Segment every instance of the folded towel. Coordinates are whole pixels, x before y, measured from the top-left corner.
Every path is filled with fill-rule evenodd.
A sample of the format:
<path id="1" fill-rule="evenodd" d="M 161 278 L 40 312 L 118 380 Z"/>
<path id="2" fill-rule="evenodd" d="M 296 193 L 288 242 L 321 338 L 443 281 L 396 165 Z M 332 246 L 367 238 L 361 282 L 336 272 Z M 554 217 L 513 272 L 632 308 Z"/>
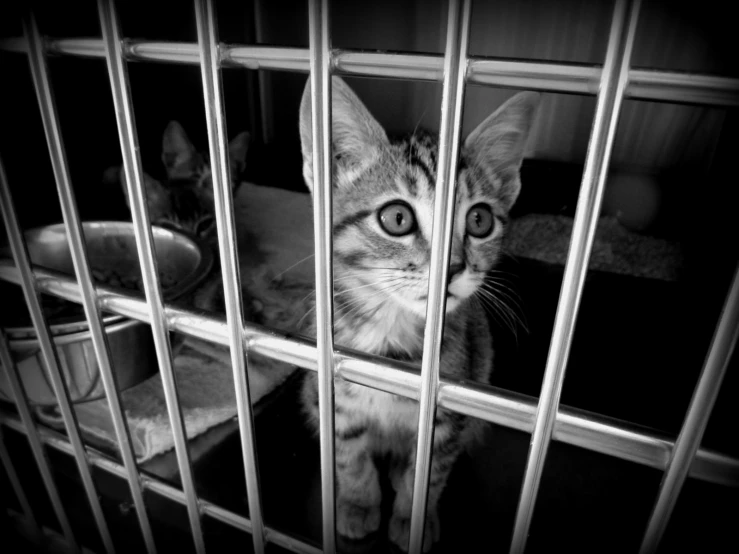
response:
<path id="1" fill-rule="evenodd" d="M 192 439 L 214 426 L 229 420 L 236 415 L 236 405 L 229 353 L 227 348 L 188 337 L 179 345 L 173 358 L 175 378 L 187 436 Z M 124 391 L 121 396 L 137 461 L 142 463 L 175 447 L 160 375 L 158 373 L 145 381 Z M 105 450 L 119 450 L 107 400 L 103 399 L 76 404 L 75 410 L 81 430 L 90 443 Z M 295 370 L 293 366 L 253 355 L 249 360 L 248 372 L 252 404 L 256 403 L 281 383 Z M 39 411 L 39 417 L 48 424 L 57 428 L 61 423 L 57 410 L 47 408 Z"/>

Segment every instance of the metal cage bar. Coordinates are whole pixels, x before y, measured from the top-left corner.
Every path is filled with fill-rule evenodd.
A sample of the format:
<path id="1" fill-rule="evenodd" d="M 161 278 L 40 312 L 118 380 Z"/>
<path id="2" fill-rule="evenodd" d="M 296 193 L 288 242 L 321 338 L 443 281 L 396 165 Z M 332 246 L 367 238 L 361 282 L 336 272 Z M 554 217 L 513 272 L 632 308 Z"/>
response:
<path id="1" fill-rule="evenodd" d="M 658 469 L 666 469 L 675 442 L 666 435 L 647 428 L 579 409 L 561 407 L 557 414 L 553 436 L 556 440 Z M 537 402 L 533 397 L 493 387 L 468 383 L 460 384 L 441 377 L 439 392 L 439 406 L 460 413 L 526 432 L 532 432 Z M 348 381 L 369 386 L 418 400 L 421 382 L 417 366 L 335 347 L 336 375 Z M 281 361 L 317 371 L 316 346 L 308 339 L 282 333 L 253 324 L 246 324 L 244 330 L 249 351 Z M 226 346 L 229 338 L 226 324 L 222 321 L 169 306 L 164 308 L 171 330 Z M 691 477 L 733 487 L 739 486 L 739 460 L 707 449 L 699 449 L 691 466 Z M 146 302 L 103 286 L 97 287 L 101 308 L 149 324 L 150 318 Z M 81 302 L 78 285 L 72 278 L 38 268 L 35 272 L 39 290 L 75 302 Z M 17 284 L 21 282 L 18 270 L 9 262 L 0 260 L 0 278 Z"/>
<path id="2" fill-rule="evenodd" d="M 90 330 L 92 342 L 102 381 L 111 412 L 111 417 L 116 435 L 143 538 L 148 552 L 155 553 L 156 549 L 143 497 L 129 431 L 124 417 L 119 394 L 111 364 L 107 336 L 104 332 L 83 237 L 83 233 L 71 183 L 57 112 L 49 78 L 42 39 L 32 13 L 27 13 L 24 22 L 25 33 L 28 38 L 31 72 L 47 140 L 76 277 L 79 283 L 85 314 Z"/>
<path id="3" fill-rule="evenodd" d="M 683 484 L 688 474 L 690 463 L 694 458 L 701 441 L 739 335 L 739 267 L 737 267 L 728 296 L 726 300 L 698 383 L 696 387 L 681 431 L 675 443 L 672 455 L 660 486 L 658 497 L 650 517 L 640 549 L 641 554 L 648 554 L 656 550 L 663 535 Z"/>
<path id="4" fill-rule="evenodd" d="M 127 69 L 123 57 L 119 26 L 113 0 L 98 0 L 99 17 L 106 54 L 106 60 L 115 109 L 128 195 L 137 247 L 157 358 L 159 366 L 183 489 L 187 500 L 187 509 L 195 548 L 198 553 L 203 553 L 205 549 L 197 496 L 195 490 L 183 418 L 180 408 L 170 346 L 167 321 L 164 315 L 164 309 L 146 200 L 134 117 L 130 95 Z"/>
<path id="5" fill-rule="evenodd" d="M 211 36 L 210 65 L 217 92 L 218 65 L 311 72 L 314 144 L 314 168 L 323 163 L 314 204 L 317 251 L 316 262 L 317 285 L 325 297 L 316 303 L 327 313 L 319 321 L 318 345 L 252 325 L 243 325 L 246 355 L 251 351 L 319 371 L 321 406 L 321 442 L 324 515 L 324 546 L 334 549 L 333 462 L 333 376 L 421 400 L 432 414 L 436 401 L 441 407 L 534 433 L 533 442 L 527 469 L 511 550 L 523 549 L 531 513 L 522 528 L 522 503 L 532 510 L 540 473 L 550 438 L 663 469 L 683 475 L 661 492 L 666 495 L 675 494 L 686 474 L 735 486 L 739 483 L 739 460 L 698 448 L 699 425 L 691 410 L 682 433 L 675 443 L 651 431 L 586 412 L 558 407 L 558 398 L 602 190 L 602 174 L 606 169 L 621 100 L 626 97 L 729 106 L 739 105 L 739 79 L 627 68 L 639 2 L 633 2 L 629 27 L 620 27 L 620 63 L 613 60 L 613 35 L 604 67 L 472 57 L 459 73 L 459 92 L 463 91 L 463 82 L 588 94 L 600 92 L 557 317 L 548 364 L 558 364 L 562 371 L 544 387 L 538 411 L 533 399 L 505 391 L 459 384 L 434 377 L 424 346 L 424 377 L 404 371 L 407 365 L 333 348 L 332 328 L 330 158 L 330 69 L 342 74 L 429 80 L 447 80 L 444 65 L 450 56 L 421 55 L 330 50 L 327 13 L 325 0 L 310 1 L 311 49 L 232 45 L 215 48 L 215 33 Z M 101 287 L 85 292 L 85 285 L 49 272 L 0 265 L 0 278 L 26 285 L 36 279 L 36 289 L 82 303 L 97 292 L 100 307 L 152 324 L 160 365 L 169 365 L 170 386 L 164 385 L 171 420 L 181 422 L 175 440 L 184 493 L 142 476 L 143 485 L 187 505 L 197 550 L 203 549 L 198 508 L 234 526 L 253 532 L 250 521 L 195 498 L 166 335 L 167 328 L 223 344 L 234 346 L 234 320 L 228 324 L 163 305 L 156 277 L 143 193 L 124 59 L 203 64 L 204 89 L 208 90 L 205 56 L 198 44 L 121 41 L 111 2 L 99 1 L 103 39 L 59 39 L 46 42 L 46 52 L 107 58 L 119 121 L 119 129 L 148 303 Z M 420 496 L 427 494 L 428 466 L 425 478 L 419 466 L 430 461 L 422 451 L 430 447 L 434 427 L 420 424 L 417 468 L 414 497 L 414 551 L 422 540 L 423 517 Z M 232 256 L 222 248 L 233 228 L 226 191 L 217 212 L 222 259 Z M 219 108 L 208 119 L 211 151 L 224 150 L 225 124 L 218 137 Z M 27 423 L 18 402 L 22 422 L 41 469 L 45 463 L 40 443 L 34 448 L 31 436 L 36 432 L 26 406 Z M 88 453 L 94 464 L 120 476 L 127 476 L 127 468 Z M 41 430 L 46 442 L 80 459 L 85 448 L 56 438 L 53 445 Z M 0 42 L 0 49 L 31 53 L 32 45 L 22 38 Z M 728 344 L 725 335 L 717 332 L 709 357 Z M 443 296 L 430 306 L 429 313 L 437 312 L 443 330 Z M 235 267 L 224 284 L 227 291 L 239 283 Z M 277 532 L 267 529 L 266 540 L 280 544 Z M 0 341 L 0 355 L 10 359 L 4 339 Z M 702 377 L 694 395 L 705 399 Z M 525 502 L 526 480 L 537 483 L 528 487 L 530 502 Z M 459 125 L 451 125 L 452 140 L 458 138 Z M 617 2 L 613 30 L 619 9 L 625 13 L 624 2 Z M 554 349 L 564 352 L 557 363 Z M 213 157 L 223 164 L 226 154 Z M 571 319 L 559 316 L 571 309 Z M 330 464 L 323 463 L 330 449 Z M 544 403 L 551 407 L 539 414 Z M 7 193 L 3 174 L 2 193 Z"/>
<path id="6" fill-rule="evenodd" d="M 252 525 L 249 519 L 229 511 L 203 499 L 200 503 L 203 514 L 239 530 L 252 533 Z M 265 525 L 266 537 L 269 542 L 295 552 L 306 554 L 318 554 L 322 551 L 315 547 L 270 527 Z M 141 478 L 142 486 L 148 491 L 180 504 L 186 504 L 186 497 L 181 489 L 142 473 Z M 90 448 L 87 453 L 91 463 L 101 470 L 121 478 L 126 476 L 125 468 L 105 455 Z M 43 443 L 56 450 L 68 454 L 73 454 L 73 448 L 62 434 L 47 428 L 40 428 L 38 436 Z M 0 414 L 0 424 L 20 433 L 28 435 L 29 431 L 23 422 L 13 417 Z"/>
<path id="7" fill-rule="evenodd" d="M 90 508 L 106 552 L 114 553 L 115 550 L 94 484 L 79 431 L 75 413 L 71 405 L 69 394 L 49 328 L 42 311 L 40 298 L 21 228 L 15 213 L 12 197 L 3 166 L 0 163 L 0 210 L 5 226 L 12 254 L 19 272 L 22 289 L 46 368 L 64 425 L 70 441 L 74 448 L 75 460 Z M 12 371 L 8 365 L 8 374 Z M 21 398 L 17 396 L 16 401 Z"/>
<path id="8" fill-rule="evenodd" d="M 616 0 L 602 78 L 573 227 L 542 387 L 526 467 L 523 485 L 518 505 L 511 547 L 511 553 L 522 553 L 525 548 L 545 461 L 553 431 L 587 268 L 601 205 L 609 161 L 625 87 L 641 1 Z"/>
<path id="9" fill-rule="evenodd" d="M 478 56 L 470 58 L 467 78 L 469 83 L 530 89 L 543 91 L 588 94 L 597 94 L 602 68 L 596 65 L 558 62 L 543 62 Z M 699 73 L 642 69 L 631 69 L 624 94 L 627 98 L 722 106 L 739 106 L 739 79 Z M 443 80 L 443 56 L 432 54 L 398 53 L 335 49 L 331 51 L 334 71 L 338 74 L 357 75 L 435 81 Z M 306 72 L 310 70 L 310 55 L 307 49 L 274 46 L 240 45 L 222 45 L 221 57 L 225 65 L 246 68 Z M 198 44 L 179 42 L 158 42 L 126 39 L 124 46 L 125 57 L 131 61 L 158 62 L 199 64 Z M 101 39 L 76 37 L 49 39 L 46 46 L 49 53 L 94 58 L 104 57 L 104 48 Z M 0 40 L 0 50 L 23 53 L 28 50 L 23 38 Z"/>
<path id="10" fill-rule="evenodd" d="M 264 551 L 264 530 L 252 407 L 247 368 L 247 354 L 244 342 L 243 328 L 244 318 L 238 262 L 236 248 L 236 235 L 228 153 L 228 147 L 220 69 L 216 14 L 211 0 L 195 0 L 196 21 L 201 59 L 201 69 L 206 113 L 217 228 L 230 348 L 233 375 L 250 518 L 252 523 L 252 538 L 255 552 L 260 553 Z"/>
<path id="11" fill-rule="evenodd" d="M 32 535 L 37 539 L 42 538 L 41 529 L 32 509 L 16 471 L 13 463 L 5 444 L 4 434 L 0 425 L 0 461 L 5 469 L 9 481 L 16 497 L 19 503 L 28 527 L 29 527 Z"/>
<path id="12" fill-rule="evenodd" d="M 332 165 L 331 137 L 332 111 L 332 91 L 328 0 L 309 0 L 310 77 L 313 162 L 313 196 L 316 296 L 315 306 L 316 322 L 320 444 L 323 551 L 333 554 L 336 550 L 335 469 L 334 435 L 335 431 L 334 410 L 334 344 L 333 340 L 334 324 L 333 316 Z"/>
<path id="13" fill-rule="evenodd" d="M 81 550 L 75 537 L 60 498 L 59 493 L 54 481 L 47 457 L 39 437 L 39 432 L 33 420 L 27 399 L 16 367 L 10 353 L 5 335 L 0 330 L 0 363 L 5 369 L 13 400 L 18 411 L 22 425 L 27 429 L 26 435 L 41 478 L 64 537 L 71 549 L 77 553 Z M 0 178 L 4 180 L 4 173 L 0 163 Z"/>
<path id="14" fill-rule="evenodd" d="M 437 178 L 436 177 L 427 306 L 421 369 L 421 383 L 411 519 L 409 554 L 420 554 L 423 548 L 424 532 L 434 436 L 434 427 L 438 396 L 441 349 L 444 327 L 447 285 L 457 182 L 456 177 L 460 145 L 459 138 L 461 130 L 471 6 L 470 0 L 451 0 L 448 8 L 446 49 L 442 95 Z"/>

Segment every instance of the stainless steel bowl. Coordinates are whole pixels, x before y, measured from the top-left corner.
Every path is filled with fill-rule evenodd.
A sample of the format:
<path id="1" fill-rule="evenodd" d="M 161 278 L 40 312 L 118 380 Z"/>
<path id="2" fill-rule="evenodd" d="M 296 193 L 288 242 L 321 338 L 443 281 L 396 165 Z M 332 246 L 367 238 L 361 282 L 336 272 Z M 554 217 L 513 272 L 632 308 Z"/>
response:
<path id="1" fill-rule="evenodd" d="M 60 362 L 73 401 L 78 402 L 100 398 L 103 392 L 88 327 L 81 305 L 43 295 L 43 308 L 59 354 Z M 130 222 L 84 222 L 83 227 L 91 269 L 96 283 L 143 293 L 143 289 L 133 227 Z M 171 301 L 191 291 L 206 278 L 213 265 L 213 255 L 209 248 L 199 240 L 179 232 L 154 226 L 152 231 L 159 275 L 164 300 Z M 3 283 L 2 325 L 9 340 L 9 346 L 20 371 L 30 401 L 36 404 L 55 404 L 54 398 L 48 383 L 48 376 L 39 351 L 35 329 L 31 326 L 18 286 Z M 104 314 L 103 321 L 109 340 L 112 366 L 122 390 L 136 384 L 156 372 L 157 367 L 150 327 L 115 314 Z M 25 233 L 29 254 L 33 264 L 74 276 L 73 264 L 64 225 L 59 224 L 30 230 Z M 10 398 L 4 370 L 0 378 L 0 397 Z M 0 255 L 11 256 L 5 248 Z"/>
<path id="2" fill-rule="evenodd" d="M 104 329 L 108 337 L 111 365 L 121 391 L 139 383 L 155 373 L 157 364 L 150 326 L 123 317 L 123 320 L 107 324 Z M 54 337 L 59 362 L 72 402 L 86 402 L 104 397 L 104 390 L 89 330 Z M 36 405 L 48 406 L 57 404 L 46 367 L 36 339 L 18 339 L 9 341 L 9 346 L 22 383 L 30 402 Z M 0 399 L 13 400 L 6 374 L 3 370 L 0 374 Z"/>

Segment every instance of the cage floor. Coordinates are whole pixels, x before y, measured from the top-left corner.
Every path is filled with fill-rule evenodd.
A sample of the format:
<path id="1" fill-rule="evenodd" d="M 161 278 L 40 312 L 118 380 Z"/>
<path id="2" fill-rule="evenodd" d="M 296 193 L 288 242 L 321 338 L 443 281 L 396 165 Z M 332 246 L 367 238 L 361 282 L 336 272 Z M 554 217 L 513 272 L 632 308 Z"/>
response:
<path id="1" fill-rule="evenodd" d="M 588 277 L 562 399 L 562 403 L 677 433 L 711 336 L 711 327 L 700 327 L 695 321 L 715 321 L 720 302 L 709 302 L 700 282 L 689 286 L 592 272 Z M 662 472 L 560 443 L 551 444 L 526 552 L 636 552 L 660 482 Z M 442 538 L 434 553 L 508 551 L 530 438 L 527 434 L 490 424 L 481 443 L 459 458 L 441 501 Z M 292 379 L 256 416 L 260 478 L 266 524 L 320 545 L 321 519 L 319 452 L 317 439 L 307 431 L 297 401 L 298 382 Z M 493 384 L 535 396 L 540 388 L 561 277 L 561 268 L 522 260 L 506 266 L 525 306 L 527 331 L 520 330 L 516 339 L 502 324 L 497 330 L 497 364 Z M 739 490 L 689 479 L 682 493 L 660 551 L 669 552 L 694 548 L 708 552 L 739 551 L 739 537 L 734 528 L 739 512 Z M 235 431 L 196 463 L 193 471 L 200 497 L 247 516 L 245 487 L 238 435 Z M 128 500 L 127 483 L 97 469 L 93 471 L 119 552 L 143 552 L 135 515 Z M 70 457 L 48 449 L 68 512 L 85 544 L 95 551 L 102 551 Z M 146 499 L 160 551 L 192 552 L 185 508 L 147 492 Z M 736 421 L 736 355 L 704 440 L 704 445 L 736 456 L 738 444 L 730 422 Z M 5 435 L 32 504 L 39 507 L 39 519 L 55 526 L 24 440 L 9 430 Z M 205 544 L 212 552 L 250 551 L 250 536 L 204 517 Z M 369 551 L 388 552 L 387 544 L 380 540 Z M 12 498 L 5 483 L 2 498 Z M 699 304 L 704 311 L 697 314 L 693 308 Z"/>

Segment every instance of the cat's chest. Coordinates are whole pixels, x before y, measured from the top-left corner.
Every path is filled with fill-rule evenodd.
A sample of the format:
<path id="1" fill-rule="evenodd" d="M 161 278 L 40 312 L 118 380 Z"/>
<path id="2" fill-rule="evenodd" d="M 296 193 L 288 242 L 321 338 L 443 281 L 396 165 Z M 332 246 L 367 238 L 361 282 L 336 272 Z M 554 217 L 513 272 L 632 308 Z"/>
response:
<path id="1" fill-rule="evenodd" d="M 336 389 L 336 403 L 340 408 L 339 412 L 345 414 L 352 419 L 359 417 L 381 432 L 390 433 L 399 430 L 415 430 L 418 417 L 418 403 L 406 398 L 360 385 L 345 382 Z"/>
<path id="2" fill-rule="evenodd" d="M 360 312 L 345 314 L 337 314 L 335 330 L 335 344 L 373 354 L 383 355 L 403 359 L 412 358 L 420 354 L 423 344 L 423 330 L 422 323 L 419 319 L 388 307 L 367 313 Z"/>

